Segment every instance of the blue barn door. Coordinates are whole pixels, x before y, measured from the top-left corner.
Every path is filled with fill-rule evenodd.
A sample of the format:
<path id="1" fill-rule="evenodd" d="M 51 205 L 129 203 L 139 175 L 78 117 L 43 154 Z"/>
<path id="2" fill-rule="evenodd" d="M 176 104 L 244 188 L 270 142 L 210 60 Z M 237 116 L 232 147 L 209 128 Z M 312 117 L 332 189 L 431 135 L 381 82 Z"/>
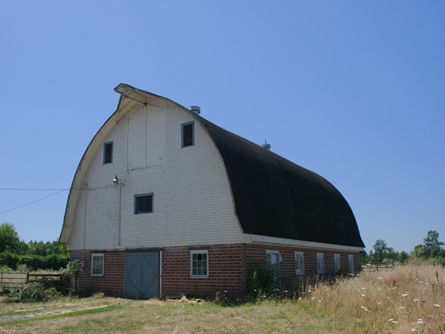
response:
<path id="1" fill-rule="evenodd" d="M 132 299 L 147 299 L 159 296 L 159 252 L 148 252 L 146 253 L 126 253 L 125 270 L 125 289 L 126 297 Z"/>

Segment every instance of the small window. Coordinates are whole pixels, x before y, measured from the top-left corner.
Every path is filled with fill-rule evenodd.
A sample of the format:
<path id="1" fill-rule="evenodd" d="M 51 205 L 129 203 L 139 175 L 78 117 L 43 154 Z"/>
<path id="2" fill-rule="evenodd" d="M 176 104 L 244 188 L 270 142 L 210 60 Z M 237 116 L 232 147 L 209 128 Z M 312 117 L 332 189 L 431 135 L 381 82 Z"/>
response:
<path id="1" fill-rule="evenodd" d="M 104 274 L 104 254 L 103 254 L 96 253 L 91 255 L 91 276 L 103 276 Z"/>
<path id="2" fill-rule="evenodd" d="M 206 250 L 192 250 L 190 253 L 190 267 L 191 277 L 196 278 L 207 278 L 208 276 L 208 251 Z"/>
<path id="3" fill-rule="evenodd" d="M 325 272 L 325 268 L 324 253 L 318 253 L 316 254 L 317 258 L 317 274 L 324 274 Z"/>
<path id="4" fill-rule="evenodd" d="M 334 254 L 334 258 L 335 272 L 337 273 L 341 268 L 341 255 L 339 254 Z"/>
<path id="5" fill-rule="evenodd" d="M 349 273 L 353 274 L 355 272 L 354 257 L 352 254 L 349 254 L 348 257 Z"/>
<path id="6" fill-rule="evenodd" d="M 104 143 L 103 152 L 103 164 L 107 164 L 112 163 L 113 155 L 113 142 L 106 142 L 108 143 Z"/>
<path id="7" fill-rule="evenodd" d="M 298 275 L 303 275 L 305 274 L 304 265 L 304 253 L 302 252 L 296 252 L 294 253 L 295 257 L 295 274 Z"/>
<path id="8" fill-rule="evenodd" d="M 182 126 L 182 147 L 194 146 L 194 122 L 189 122 L 187 123 L 183 123 Z"/>
<path id="9" fill-rule="evenodd" d="M 151 193 L 149 194 L 135 195 L 135 214 L 149 213 L 153 212 L 153 194 Z"/>
<path id="10" fill-rule="evenodd" d="M 266 261 L 268 265 L 269 265 L 273 272 L 273 287 L 277 288 L 279 287 L 280 277 L 280 268 L 281 256 L 279 251 L 271 250 L 266 250 Z"/>

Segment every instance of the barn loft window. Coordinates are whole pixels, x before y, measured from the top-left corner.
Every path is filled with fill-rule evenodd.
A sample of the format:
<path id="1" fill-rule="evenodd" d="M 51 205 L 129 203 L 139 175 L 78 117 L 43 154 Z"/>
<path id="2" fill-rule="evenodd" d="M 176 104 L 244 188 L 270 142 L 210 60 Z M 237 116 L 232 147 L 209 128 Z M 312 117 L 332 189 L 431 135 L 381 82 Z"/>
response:
<path id="1" fill-rule="evenodd" d="M 91 276 L 103 276 L 104 274 L 104 254 L 100 253 L 93 253 L 91 256 Z"/>
<path id="2" fill-rule="evenodd" d="M 324 253 L 316 253 L 317 263 L 317 274 L 324 274 L 325 272 L 325 264 Z"/>
<path id="3" fill-rule="evenodd" d="M 348 257 L 349 273 L 354 273 L 355 271 L 354 260 L 354 256 L 351 254 L 349 254 Z"/>
<path id="4" fill-rule="evenodd" d="M 334 254 L 334 258 L 335 272 L 337 273 L 341 268 L 341 258 L 340 254 Z"/>
<path id="5" fill-rule="evenodd" d="M 192 121 L 193 122 L 183 123 L 181 127 L 182 143 L 182 147 L 194 146 L 194 122 Z"/>
<path id="6" fill-rule="evenodd" d="M 135 204 L 134 213 L 137 214 L 149 213 L 153 212 L 153 193 L 148 194 L 134 195 L 135 200 Z"/>
<path id="7" fill-rule="evenodd" d="M 294 253 L 295 259 L 295 274 L 298 275 L 304 275 L 305 272 L 304 267 L 304 253 L 300 251 Z"/>
<path id="8" fill-rule="evenodd" d="M 191 277 L 194 278 L 208 278 L 208 251 L 206 250 L 192 250 L 190 253 L 190 265 Z"/>
<path id="9" fill-rule="evenodd" d="M 113 155 L 113 142 L 106 142 L 108 143 L 104 143 L 103 150 L 103 164 L 107 164 L 112 163 Z"/>

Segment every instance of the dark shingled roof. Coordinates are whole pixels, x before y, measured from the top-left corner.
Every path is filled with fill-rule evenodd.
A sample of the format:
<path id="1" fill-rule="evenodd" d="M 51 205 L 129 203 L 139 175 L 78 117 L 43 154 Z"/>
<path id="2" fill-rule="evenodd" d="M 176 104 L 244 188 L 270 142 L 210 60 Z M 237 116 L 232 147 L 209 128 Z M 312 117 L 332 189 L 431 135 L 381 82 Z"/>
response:
<path id="1" fill-rule="evenodd" d="M 198 117 L 215 143 L 221 155 L 226 167 L 235 203 L 236 212 L 244 233 L 342 245 L 364 247 L 353 212 L 342 194 L 328 181 L 314 172 L 299 166 L 280 156 L 266 149 L 228 131 L 202 118 Z"/>

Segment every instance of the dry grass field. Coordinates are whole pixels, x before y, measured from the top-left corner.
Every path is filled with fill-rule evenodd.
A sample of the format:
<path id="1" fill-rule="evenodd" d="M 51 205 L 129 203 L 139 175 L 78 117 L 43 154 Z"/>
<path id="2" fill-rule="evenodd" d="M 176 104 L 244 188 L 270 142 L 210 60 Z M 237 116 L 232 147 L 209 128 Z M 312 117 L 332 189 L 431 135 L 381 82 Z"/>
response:
<path id="1" fill-rule="evenodd" d="M 125 333 L 286 333 L 445 333 L 445 272 L 443 268 L 430 266 L 405 266 L 382 272 L 366 272 L 357 277 L 341 280 L 330 286 L 320 284 L 298 301 L 268 301 L 227 307 L 208 302 L 166 300 L 132 301 L 123 299 L 94 297 L 85 299 L 63 298 L 54 302 L 42 303 L 12 303 L 0 302 L 0 333 L 86 333 Z"/>

